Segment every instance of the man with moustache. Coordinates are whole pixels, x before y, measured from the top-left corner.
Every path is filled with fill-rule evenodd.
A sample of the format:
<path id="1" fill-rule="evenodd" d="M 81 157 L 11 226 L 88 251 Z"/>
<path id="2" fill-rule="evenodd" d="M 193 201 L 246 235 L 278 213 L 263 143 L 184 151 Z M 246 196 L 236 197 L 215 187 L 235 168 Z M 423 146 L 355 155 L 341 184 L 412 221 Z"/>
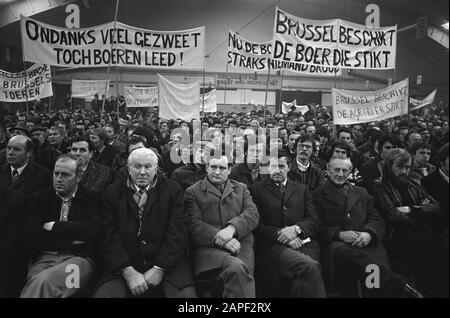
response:
<path id="1" fill-rule="evenodd" d="M 315 140 L 311 137 L 306 134 L 298 139 L 295 144 L 294 149 L 296 149 L 296 157 L 291 166 L 288 175 L 289 179 L 300 183 L 306 185 L 311 192 L 315 191 L 319 187 L 324 184 L 325 180 L 325 176 L 321 169 L 315 166 L 311 159 L 316 149 L 317 145 Z"/>

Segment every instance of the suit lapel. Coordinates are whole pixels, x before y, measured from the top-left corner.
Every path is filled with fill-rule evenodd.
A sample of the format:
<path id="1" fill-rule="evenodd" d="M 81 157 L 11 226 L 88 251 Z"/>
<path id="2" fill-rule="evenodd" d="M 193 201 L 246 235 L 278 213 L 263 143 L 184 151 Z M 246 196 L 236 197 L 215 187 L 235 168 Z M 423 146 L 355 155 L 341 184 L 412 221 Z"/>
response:
<path id="1" fill-rule="evenodd" d="M 360 197 L 355 187 L 350 185 L 348 187 L 347 203 L 346 206 L 346 211 L 350 211 L 352 207 L 356 204 Z"/>
<path id="2" fill-rule="evenodd" d="M 329 200 L 342 206 L 345 206 L 346 204 L 345 198 L 339 195 L 338 191 L 333 187 L 333 185 L 328 182 L 327 182 L 325 187 L 324 188 L 326 196 Z"/>
<path id="3" fill-rule="evenodd" d="M 280 191 L 277 187 L 275 183 L 272 179 L 268 179 L 266 182 L 266 183 L 268 187 L 269 192 L 270 192 L 281 201 L 282 200 L 282 196 Z"/>
<path id="4" fill-rule="evenodd" d="M 222 198 L 222 195 L 219 190 L 210 183 L 207 179 L 207 176 L 203 181 L 201 185 L 201 190 L 204 191 L 209 192 L 215 195 L 220 198 Z"/>
<path id="5" fill-rule="evenodd" d="M 295 187 L 293 183 L 288 180 L 286 186 L 284 199 L 284 203 L 286 203 L 294 193 L 295 191 Z"/>
<path id="6" fill-rule="evenodd" d="M 16 188 L 22 183 L 30 176 L 32 176 L 33 169 L 32 165 L 33 164 L 29 161 L 26 166 L 22 172 L 18 177 L 14 184 L 10 184 L 12 189 Z"/>
<path id="7" fill-rule="evenodd" d="M 222 199 L 223 199 L 229 195 L 234 191 L 235 185 L 230 182 L 230 180 L 227 180 L 226 183 L 225 188 L 222 195 Z"/>

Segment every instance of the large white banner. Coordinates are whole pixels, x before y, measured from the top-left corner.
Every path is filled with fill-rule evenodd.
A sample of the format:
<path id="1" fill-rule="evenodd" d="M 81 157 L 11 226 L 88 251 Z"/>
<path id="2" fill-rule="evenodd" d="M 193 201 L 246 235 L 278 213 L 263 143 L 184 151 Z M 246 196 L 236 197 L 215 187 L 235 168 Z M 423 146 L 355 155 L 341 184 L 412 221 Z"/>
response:
<path id="1" fill-rule="evenodd" d="M 204 94 L 200 94 L 200 111 L 204 111 L 206 113 L 217 112 L 217 98 L 216 89 L 214 89 Z M 204 100 L 204 105 L 203 102 L 203 98 Z"/>
<path id="2" fill-rule="evenodd" d="M 132 87 L 124 86 L 124 95 L 127 107 L 151 107 L 158 106 L 158 87 Z"/>
<path id="3" fill-rule="evenodd" d="M 77 29 L 62 28 L 43 23 L 36 20 L 21 16 L 21 30 L 23 53 L 24 59 L 28 61 L 36 61 L 52 65 L 68 67 L 96 67 L 119 66 L 164 69 L 202 70 L 204 63 L 204 46 L 205 32 L 204 27 L 177 31 L 157 31 L 138 28 L 117 22 L 115 30 L 113 22 L 89 28 Z"/>
<path id="4" fill-rule="evenodd" d="M 256 43 L 247 40 L 230 30 L 228 40 L 228 59 L 227 63 L 233 67 L 243 69 L 249 69 L 255 71 L 267 71 L 269 67 L 273 70 L 286 70 L 305 75 L 322 76 L 342 76 L 342 70 L 337 68 L 317 66 L 297 63 L 280 61 L 271 59 L 272 53 L 272 42 Z"/>
<path id="5" fill-rule="evenodd" d="M 410 107 L 410 111 L 413 111 L 419 109 L 423 107 L 431 104 L 434 102 L 435 96 L 437 92 L 437 89 L 436 89 L 433 91 L 427 96 L 422 100 L 418 100 L 413 98 L 410 98 L 410 103 L 412 107 Z"/>
<path id="6" fill-rule="evenodd" d="M 36 64 L 24 71 L 16 73 L 11 73 L 0 69 L 0 102 L 21 102 L 32 101 L 43 98 L 53 96 L 51 77 L 51 71 L 49 65 Z"/>
<path id="7" fill-rule="evenodd" d="M 404 115 L 408 113 L 409 95 L 409 80 L 408 78 L 393 85 L 377 91 L 359 91 L 343 90 L 332 88 L 332 96 L 333 116 L 334 124 L 339 125 L 345 125 L 377 121 L 393 117 Z"/>
<path id="8" fill-rule="evenodd" d="M 92 100 L 96 93 L 101 101 L 102 94 L 109 98 L 109 80 L 76 80 L 72 79 L 71 92 L 71 98 L 82 98 L 88 101 Z M 104 92 L 106 88 L 106 93 Z"/>
<path id="9" fill-rule="evenodd" d="M 397 31 L 397 26 L 373 28 L 339 19 L 327 20 L 313 20 L 297 17 L 276 8 L 272 58 L 279 61 L 290 63 L 297 63 L 320 66 L 353 69 L 394 69 L 396 61 Z"/>
<path id="10" fill-rule="evenodd" d="M 186 121 L 189 121 L 194 118 L 199 119 L 200 117 L 200 83 L 197 81 L 191 83 L 183 84 L 173 82 L 158 74 L 159 105 L 159 116 L 164 119 L 175 119 L 179 118 Z"/>

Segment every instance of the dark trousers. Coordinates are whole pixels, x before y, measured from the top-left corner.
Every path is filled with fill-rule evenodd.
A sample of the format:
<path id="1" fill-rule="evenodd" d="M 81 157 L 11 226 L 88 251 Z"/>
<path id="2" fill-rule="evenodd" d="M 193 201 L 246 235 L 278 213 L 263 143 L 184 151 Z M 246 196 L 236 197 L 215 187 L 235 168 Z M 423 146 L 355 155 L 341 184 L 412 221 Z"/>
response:
<path id="1" fill-rule="evenodd" d="M 345 294 L 349 293 L 349 290 L 355 286 L 357 281 L 360 281 L 362 284 L 364 295 L 368 297 L 399 297 L 403 296 L 403 288 L 406 283 L 406 279 L 399 275 L 392 272 L 389 266 L 378 261 L 363 249 L 352 246 L 348 244 L 342 244 L 334 253 L 333 259 L 334 269 L 334 275 L 336 278 L 336 284 Z M 377 265 L 379 270 L 379 288 L 370 288 L 365 284 L 369 274 L 366 269 L 373 265 Z"/>
<path id="2" fill-rule="evenodd" d="M 417 283 L 419 290 L 423 291 L 426 297 L 449 297 L 449 266 L 448 231 L 441 235 L 437 235 L 425 228 L 421 228 L 399 229 L 395 231 L 393 236 L 386 243 L 386 248 L 391 259 L 395 260 L 404 265 L 413 267 L 417 274 Z"/>
<path id="3" fill-rule="evenodd" d="M 194 286 L 189 286 L 185 287 L 181 290 L 177 288 L 169 282 L 164 280 L 159 286 L 155 287 L 150 287 L 145 294 L 138 296 L 133 296 L 130 291 L 125 281 L 122 277 L 118 276 L 115 278 L 107 281 L 99 286 L 94 293 L 93 297 L 96 298 L 166 298 L 197 298 L 196 292 Z"/>
<path id="4" fill-rule="evenodd" d="M 290 287 L 290 297 L 297 298 L 322 298 L 326 297 L 325 287 L 323 282 L 320 264 L 309 256 L 290 248 L 288 248 L 283 250 L 279 257 L 279 272 L 280 280 Z"/>

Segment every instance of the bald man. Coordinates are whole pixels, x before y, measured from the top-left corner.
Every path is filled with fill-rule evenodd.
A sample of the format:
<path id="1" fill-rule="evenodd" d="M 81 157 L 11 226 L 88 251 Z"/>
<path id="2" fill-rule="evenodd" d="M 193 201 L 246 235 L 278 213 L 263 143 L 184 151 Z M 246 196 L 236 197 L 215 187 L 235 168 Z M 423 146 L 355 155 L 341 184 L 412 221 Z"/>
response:
<path id="1" fill-rule="evenodd" d="M 188 236 L 187 223 L 187 218 L 184 213 L 183 200 L 183 191 L 177 182 L 169 179 L 162 174 L 158 172 L 158 157 L 153 150 L 146 148 L 135 149 L 129 156 L 127 164 L 128 178 L 107 188 L 102 201 L 103 223 L 103 239 L 101 251 L 106 267 L 106 271 L 100 281 L 94 297 L 122 298 L 129 297 L 195 297 L 195 292 L 193 280 L 186 254 Z"/>
<path id="2" fill-rule="evenodd" d="M 28 196 L 40 190 L 46 189 L 51 187 L 51 173 L 46 169 L 38 164 L 34 163 L 31 159 L 33 152 L 33 141 L 28 137 L 20 135 L 17 135 L 10 138 L 7 145 L 7 164 L 0 167 L 0 185 L 22 193 Z"/>

